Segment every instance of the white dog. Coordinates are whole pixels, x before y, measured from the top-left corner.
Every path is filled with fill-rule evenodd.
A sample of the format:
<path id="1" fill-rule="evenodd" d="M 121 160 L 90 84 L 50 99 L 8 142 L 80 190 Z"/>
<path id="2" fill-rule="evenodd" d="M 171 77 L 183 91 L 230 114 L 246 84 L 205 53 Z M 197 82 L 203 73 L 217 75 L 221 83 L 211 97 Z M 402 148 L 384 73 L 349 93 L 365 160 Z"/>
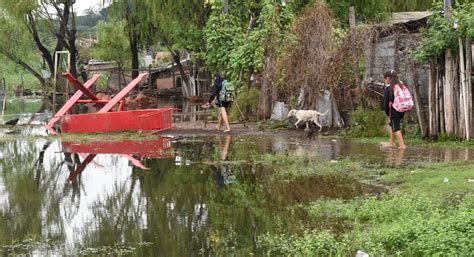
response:
<path id="1" fill-rule="evenodd" d="M 321 116 L 327 115 L 328 111 L 328 109 L 325 113 L 321 113 L 317 111 L 313 110 L 297 110 L 293 109 L 289 111 L 288 116 L 288 117 L 292 117 L 293 116 L 297 118 L 297 122 L 295 124 L 296 128 L 298 128 L 298 124 L 303 121 L 304 122 L 306 122 L 306 127 L 307 131 L 309 128 L 309 124 L 307 124 L 311 121 L 313 122 L 320 127 L 319 131 L 320 131 L 322 130 L 322 126 L 319 122 L 320 115 Z"/>

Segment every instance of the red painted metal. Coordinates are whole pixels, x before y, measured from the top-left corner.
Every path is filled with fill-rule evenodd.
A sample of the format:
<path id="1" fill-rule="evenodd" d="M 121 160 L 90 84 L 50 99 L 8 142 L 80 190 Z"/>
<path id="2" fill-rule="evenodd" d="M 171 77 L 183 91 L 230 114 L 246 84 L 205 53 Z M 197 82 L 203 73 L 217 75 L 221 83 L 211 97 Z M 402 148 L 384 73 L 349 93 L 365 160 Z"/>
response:
<path id="1" fill-rule="evenodd" d="M 68 133 L 90 133 L 113 132 L 125 131 L 148 130 L 154 130 L 159 131 L 169 129 L 171 128 L 171 113 L 176 109 L 172 108 L 164 108 L 162 109 L 150 109 L 127 111 L 82 114 L 74 115 L 69 115 L 62 117 L 61 122 L 62 131 Z"/>
<path id="2" fill-rule="evenodd" d="M 136 87 L 147 74 L 143 73 L 133 80 L 114 97 L 110 100 L 99 100 L 97 96 L 91 91 L 88 88 L 98 79 L 99 75 L 94 75 L 92 79 L 88 81 L 83 85 L 75 78 L 71 74 L 67 73 L 62 75 L 78 90 L 75 94 L 50 121 L 46 127 L 51 133 L 56 134 L 53 128 L 54 123 L 61 119 L 61 127 L 63 132 L 70 133 L 93 133 L 110 132 L 129 131 L 144 130 L 161 131 L 171 128 L 171 114 L 174 109 L 172 108 L 125 111 L 125 106 L 123 98 L 135 87 Z M 96 113 L 92 113 L 72 115 L 65 115 L 71 108 L 75 104 L 81 103 L 93 103 L 104 106 Z M 118 102 L 119 104 L 116 112 L 109 112 Z M 84 94 L 91 99 L 78 99 Z"/>
<path id="3" fill-rule="evenodd" d="M 86 104 L 90 103 L 99 104 L 105 105 L 106 104 L 110 101 L 108 100 L 78 100 L 77 103 Z"/>
<path id="4" fill-rule="evenodd" d="M 91 99 L 94 100 L 99 100 L 99 98 L 91 91 L 86 87 L 81 84 L 71 73 L 64 73 L 63 76 L 64 77 L 70 82 L 72 86 L 76 88 L 76 90 L 81 91 Z"/>
<path id="5" fill-rule="evenodd" d="M 148 74 L 144 73 L 143 73 L 138 75 L 138 77 L 133 80 L 123 89 L 114 97 L 110 100 L 108 104 L 107 104 L 101 109 L 96 113 L 105 113 L 111 110 L 114 106 L 116 104 L 120 102 L 135 86 L 137 86 L 140 81 Z"/>
<path id="6" fill-rule="evenodd" d="M 62 116 L 66 114 L 79 99 L 83 94 L 83 92 L 81 91 L 77 91 L 64 105 L 51 119 L 47 125 L 45 127 L 53 134 L 57 134 L 57 133 L 53 128 L 54 124 L 58 121 L 59 121 Z M 93 77 L 86 82 L 83 87 L 88 88 L 92 86 L 97 80 L 100 76 L 100 74 L 94 74 Z"/>
<path id="7" fill-rule="evenodd" d="M 64 152 L 73 153 L 103 154 L 113 154 L 130 155 L 151 158 L 169 158 L 173 157 L 172 146 L 172 137 L 161 137 L 157 139 L 143 140 L 138 141 L 134 140 L 127 140 L 116 142 L 89 142 L 85 143 L 77 142 L 62 142 L 62 148 Z"/>

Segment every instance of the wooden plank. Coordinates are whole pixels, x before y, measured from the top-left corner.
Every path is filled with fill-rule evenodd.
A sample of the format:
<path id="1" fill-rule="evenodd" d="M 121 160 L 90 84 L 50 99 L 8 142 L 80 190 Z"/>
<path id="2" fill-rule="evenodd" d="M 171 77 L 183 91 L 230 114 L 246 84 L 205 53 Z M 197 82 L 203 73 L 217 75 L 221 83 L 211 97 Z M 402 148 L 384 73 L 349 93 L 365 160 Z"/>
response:
<path id="1" fill-rule="evenodd" d="M 50 120 L 48 124 L 45 127 L 53 134 L 57 134 L 57 132 L 53 129 L 53 125 L 58 121 L 59 121 L 62 116 L 67 113 L 83 94 L 83 92 L 81 91 L 77 91 L 63 106 Z M 100 74 L 94 74 L 92 78 L 87 81 L 84 85 L 85 88 L 88 88 L 92 86 L 97 80 L 100 76 Z"/>
<path id="2" fill-rule="evenodd" d="M 134 87 L 138 85 L 143 78 L 148 74 L 146 73 L 141 73 L 143 74 L 139 74 L 139 76 L 133 80 L 122 90 L 114 97 L 110 100 L 108 104 L 107 104 L 96 113 L 104 113 L 110 111 L 114 106 L 116 104 L 122 100 Z"/>

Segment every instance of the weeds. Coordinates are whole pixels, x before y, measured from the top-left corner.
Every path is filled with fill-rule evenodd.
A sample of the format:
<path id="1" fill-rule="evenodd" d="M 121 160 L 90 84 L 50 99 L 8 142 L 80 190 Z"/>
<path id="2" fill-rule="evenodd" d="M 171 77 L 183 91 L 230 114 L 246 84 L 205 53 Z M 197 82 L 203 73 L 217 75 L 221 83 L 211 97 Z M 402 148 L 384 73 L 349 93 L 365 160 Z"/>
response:
<path id="1" fill-rule="evenodd" d="M 269 255 L 318 256 L 354 255 L 359 249 L 376 256 L 385 255 L 420 256 L 447 255 L 470 256 L 474 253 L 474 246 L 471 241 L 474 236 L 474 196 L 472 192 L 472 183 L 468 182 L 472 175 L 472 162 L 430 164 L 419 167 L 392 168 L 384 167 L 382 172 L 377 168 L 369 168 L 356 162 L 345 160 L 334 165 L 324 164 L 320 166 L 335 172 L 341 172 L 354 178 L 378 172 L 382 174 L 381 180 L 392 185 L 391 190 L 376 197 L 360 196 L 354 199 L 328 198 L 320 198 L 306 204 L 302 203 L 292 207 L 307 213 L 306 227 L 317 227 L 312 230 L 304 230 L 299 233 L 267 234 L 260 237 Z M 322 225 L 320 221 L 332 221 L 337 221 L 331 225 L 326 224 Z M 340 232 L 341 222 L 345 224 Z"/>
<path id="2" fill-rule="evenodd" d="M 467 196 L 459 206 L 445 206 L 441 195 L 432 196 L 428 194 L 414 195 L 396 195 L 386 194 L 381 199 L 373 198 L 359 199 L 343 202 L 339 200 L 323 200 L 312 203 L 308 209 L 312 220 L 321 219 L 322 216 L 333 216 L 345 218 L 352 224 L 352 229 L 339 235 L 330 230 L 305 232 L 300 235 L 266 235 L 262 237 L 262 242 L 269 248 L 268 252 L 285 255 L 309 256 L 326 255 L 351 255 L 361 249 L 373 255 L 448 255 L 471 256 L 474 250 L 470 240 L 474 235 L 474 214 L 473 210 L 474 198 L 472 194 Z"/>
<path id="3" fill-rule="evenodd" d="M 354 137 L 376 137 L 386 135 L 386 132 L 382 129 L 386 119 L 384 113 L 379 110 L 369 109 L 364 109 L 361 105 L 352 114 L 353 125 L 349 131 L 348 130 L 348 135 Z"/>

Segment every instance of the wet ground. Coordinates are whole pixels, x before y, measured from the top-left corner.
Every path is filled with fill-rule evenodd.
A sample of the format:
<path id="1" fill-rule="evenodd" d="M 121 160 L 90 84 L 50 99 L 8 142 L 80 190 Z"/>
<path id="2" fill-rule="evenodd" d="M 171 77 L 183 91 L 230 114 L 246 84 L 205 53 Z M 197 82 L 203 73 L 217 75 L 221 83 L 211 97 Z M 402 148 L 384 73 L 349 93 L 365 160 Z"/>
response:
<path id="1" fill-rule="evenodd" d="M 287 181 L 279 179 L 274 173 L 286 170 L 297 172 L 290 163 L 274 161 L 276 156 L 291 157 L 293 161 L 313 163 L 322 162 L 335 164 L 344 160 L 362 161 L 368 165 L 397 166 L 428 162 L 437 162 L 474 159 L 474 149 L 425 148 L 411 147 L 403 151 L 385 148 L 372 144 L 363 144 L 341 139 L 307 138 L 303 131 L 278 132 L 261 132 L 254 126 L 233 125 L 232 133 L 216 131 L 212 123 L 205 127 L 203 122 L 176 123 L 173 129 L 143 140 L 103 141 L 103 136 L 97 141 L 66 140 L 48 135 L 42 126 L 49 116 L 25 114 L 19 116 L 18 126 L 1 126 L 0 131 L 0 241 L 4 255 L 10 252 L 52 256 L 107 253 L 113 255 L 128 254 L 134 256 L 182 256 L 265 255 L 257 237 L 268 232 L 296 229 L 290 220 L 295 218 L 284 206 L 308 202 L 321 197 L 347 199 L 363 195 L 376 195 L 388 188 L 373 181 L 359 181 L 343 174 L 324 175 L 324 170 L 316 171 L 311 175 Z M 338 226 L 326 221 L 325 226 Z M 280 219 L 287 216 L 288 221 Z"/>

